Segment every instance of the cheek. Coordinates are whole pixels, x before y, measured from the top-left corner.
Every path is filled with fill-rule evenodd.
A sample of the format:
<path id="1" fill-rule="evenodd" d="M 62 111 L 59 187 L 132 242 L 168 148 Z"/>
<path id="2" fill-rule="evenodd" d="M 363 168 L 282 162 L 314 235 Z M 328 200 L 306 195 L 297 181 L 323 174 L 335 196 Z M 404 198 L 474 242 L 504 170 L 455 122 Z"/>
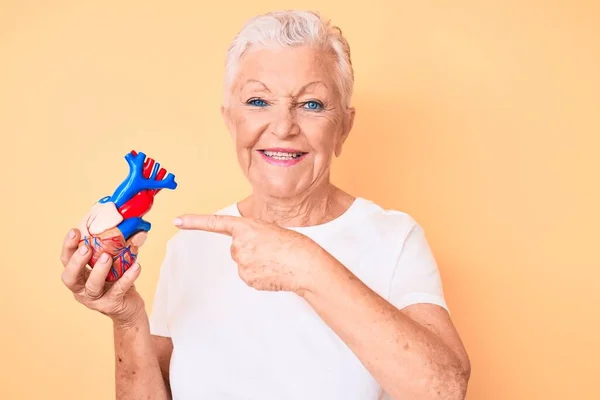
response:
<path id="1" fill-rule="evenodd" d="M 261 117 L 241 115 L 236 119 L 235 130 L 235 138 L 238 149 L 252 149 L 259 139 L 261 134 L 264 129 L 265 123 Z"/>
<path id="2" fill-rule="evenodd" d="M 339 133 L 338 125 L 335 119 L 323 117 L 318 118 L 307 118 L 302 124 L 302 129 L 310 146 L 315 154 L 316 157 L 323 158 L 329 158 L 334 149 L 335 145 L 336 137 Z"/>

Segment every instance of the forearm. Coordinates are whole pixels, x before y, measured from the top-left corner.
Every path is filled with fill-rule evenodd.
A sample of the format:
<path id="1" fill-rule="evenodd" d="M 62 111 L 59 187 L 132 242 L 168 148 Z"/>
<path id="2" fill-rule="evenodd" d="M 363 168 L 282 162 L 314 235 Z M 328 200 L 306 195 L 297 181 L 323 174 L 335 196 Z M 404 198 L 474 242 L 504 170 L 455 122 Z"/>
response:
<path id="1" fill-rule="evenodd" d="M 147 315 L 144 311 L 133 324 L 125 326 L 120 324 L 114 324 L 114 331 L 116 387 L 116 400 L 146 399 L 159 400 L 170 400 L 171 396 L 163 378 L 157 358 L 153 348 Z"/>
<path id="2" fill-rule="evenodd" d="M 459 358 L 440 338 L 411 319 L 369 288 L 347 269 L 333 261 L 323 268 L 327 273 L 310 289 L 301 294 L 321 317 L 349 347 L 386 391 L 395 398 L 428 399 L 463 399 L 464 383 L 463 369 Z"/>

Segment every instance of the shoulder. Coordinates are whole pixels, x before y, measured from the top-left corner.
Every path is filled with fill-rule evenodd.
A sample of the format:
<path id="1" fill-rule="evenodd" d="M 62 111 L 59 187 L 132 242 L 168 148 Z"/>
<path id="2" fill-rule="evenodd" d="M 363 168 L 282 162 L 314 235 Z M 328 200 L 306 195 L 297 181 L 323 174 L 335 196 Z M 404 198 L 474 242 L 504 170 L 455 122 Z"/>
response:
<path id="1" fill-rule="evenodd" d="M 417 231 L 422 231 L 422 228 L 413 216 L 403 210 L 394 208 L 385 208 L 371 200 L 361 198 L 357 198 L 359 210 L 355 226 L 357 231 L 361 232 L 362 235 L 376 239 L 390 244 L 396 247 L 403 244 L 404 242 L 411 233 Z"/>

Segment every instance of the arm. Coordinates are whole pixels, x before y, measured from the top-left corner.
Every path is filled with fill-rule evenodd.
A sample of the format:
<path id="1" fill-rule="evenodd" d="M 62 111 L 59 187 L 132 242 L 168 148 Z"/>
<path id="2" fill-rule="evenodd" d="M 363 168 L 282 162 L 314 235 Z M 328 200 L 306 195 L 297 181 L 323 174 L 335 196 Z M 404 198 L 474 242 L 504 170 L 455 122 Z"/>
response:
<path id="1" fill-rule="evenodd" d="M 464 399 L 470 372 L 469 360 L 446 310 L 436 305 L 420 304 L 406 307 L 402 312 L 369 288 L 347 269 L 329 256 L 323 266 L 324 276 L 316 280 L 312 287 L 301 293 L 306 300 L 357 356 L 374 377 L 393 398 L 428 399 Z"/>
<path id="2" fill-rule="evenodd" d="M 152 335 L 152 339 L 154 348 L 157 355 L 158 361 L 162 374 L 163 380 L 167 389 L 169 396 L 169 400 L 173 399 L 170 385 L 170 363 L 173 350 L 173 345 L 171 337 L 167 337 Z"/>
<path id="3" fill-rule="evenodd" d="M 105 261 L 101 257 L 92 269 L 85 268 L 93 254 L 85 244 L 80 245 L 80 230 L 73 230 L 64 241 L 60 259 L 64 266 L 61 278 L 66 287 L 70 289 L 76 300 L 91 310 L 95 310 L 111 318 L 113 322 L 113 331 L 115 352 L 116 396 L 117 400 L 141 399 L 139 398 L 167 400 L 169 395 L 167 386 L 163 381 L 160 365 L 165 365 L 164 360 L 169 360 L 172 347 L 165 345 L 152 347 L 148 318 L 145 311 L 143 299 L 135 289 L 134 284 L 141 271 L 137 263 L 130 268 L 114 283 L 107 284 L 106 279 L 112 265 L 112 260 L 109 256 Z"/>
<path id="4" fill-rule="evenodd" d="M 145 311 L 130 324 L 125 325 L 116 323 L 113 325 L 115 352 L 116 394 L 116 400 L 143 399 L 170 400 L 171 396 L 168 384 L 168 376 L 165 372 L 166 366 L 168 367 L 172 346 L 170 339 L 153 337 L 150 333 L 148 318 Z"/>

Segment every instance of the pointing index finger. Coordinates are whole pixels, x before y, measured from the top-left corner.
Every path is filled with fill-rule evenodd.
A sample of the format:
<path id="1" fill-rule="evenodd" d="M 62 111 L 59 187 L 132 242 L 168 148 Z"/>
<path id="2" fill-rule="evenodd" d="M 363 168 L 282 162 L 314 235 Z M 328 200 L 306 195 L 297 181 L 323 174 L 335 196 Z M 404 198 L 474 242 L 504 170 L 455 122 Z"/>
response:
<path id="1" fill-rule="evenodd" d="M 200 230 L 224 234 L 231 236 L 233 233 L 234 229 L 238 228 L 241 224 L 241 218 L 233 216 L 213 214 L 207 215 L 193 215 L 183 215 L 177 218 L 173 221 L 174 225 L 181 229 L 196 230 Z"/>

